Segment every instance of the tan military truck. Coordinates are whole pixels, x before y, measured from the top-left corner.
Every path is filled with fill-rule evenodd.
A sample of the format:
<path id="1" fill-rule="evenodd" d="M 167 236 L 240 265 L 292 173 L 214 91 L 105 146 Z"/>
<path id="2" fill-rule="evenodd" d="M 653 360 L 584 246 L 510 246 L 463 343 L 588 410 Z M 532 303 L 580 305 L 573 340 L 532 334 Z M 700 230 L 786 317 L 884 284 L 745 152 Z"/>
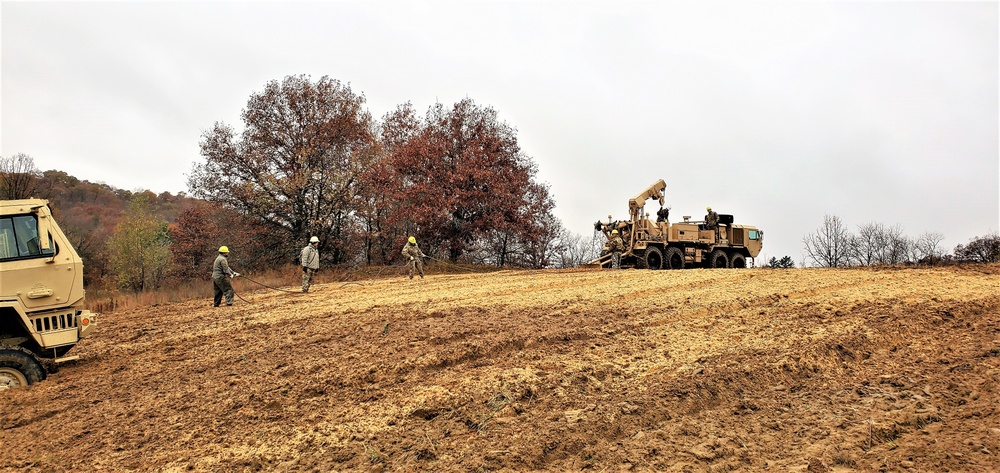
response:
<path id="1" fill-rule="evenodd" d="M 84 309 L 83 266 L 81 259 L 53 218 L 48 201 L 39 199 L 0 201 L 0 390 L 25 386 L 44 380 L 48 371 L 61 363 L 79 358 L 66 354 L 82 338 L 89 334 L 96 325 L 97 315 Z"/>
<path id="2" fill-rule="evenodd" d="M 763 240 L 763 232 L 754 226 L 734 224 L 732 215 L 720 213 L 718 225 L 710 226 L 705 221 L 692 221 L 690 216 L 684 216 L 682 222 L 671 224 L 669 220 L 669 209 L 663 208 L 666 183 L 661 179 L 629 200 L 630 218 L 623 221 L 612 221 L 610 214 L 607 222 L 595 222 L 595 230 L 602 232 L 610 243 L 613 231 L 617 229 L 626 249 L 621 254 L 622 267 L 657 269 L 681 269 L 693 267 L 724 268 L 746 268 L 761 251 Z M 610 245 L 606 244 L 601 256 L 585 265 L 589 267 L 611 267 Z M 645 202 L 650 199 L 658 199 L 661 208 L 656 212 L 656 221 L 651 220 L 644 210 Z"/>

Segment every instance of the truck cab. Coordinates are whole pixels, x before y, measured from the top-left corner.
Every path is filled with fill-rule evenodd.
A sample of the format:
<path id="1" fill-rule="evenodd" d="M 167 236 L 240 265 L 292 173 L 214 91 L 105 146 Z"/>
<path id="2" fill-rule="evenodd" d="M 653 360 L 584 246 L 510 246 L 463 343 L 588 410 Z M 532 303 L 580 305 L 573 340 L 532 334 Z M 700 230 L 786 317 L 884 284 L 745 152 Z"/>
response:
<path id="1" fill-rule="evenodd" d="M 48 201 L 40 199 L 0 201 L 0 390 L 24 386 L 43 380 L 50 366 L 76 359 L 65 355 L 80 340 L 92 332 L 97 323 L 97 314 L 84 309 L 83 262 L 55 221 Z"/>

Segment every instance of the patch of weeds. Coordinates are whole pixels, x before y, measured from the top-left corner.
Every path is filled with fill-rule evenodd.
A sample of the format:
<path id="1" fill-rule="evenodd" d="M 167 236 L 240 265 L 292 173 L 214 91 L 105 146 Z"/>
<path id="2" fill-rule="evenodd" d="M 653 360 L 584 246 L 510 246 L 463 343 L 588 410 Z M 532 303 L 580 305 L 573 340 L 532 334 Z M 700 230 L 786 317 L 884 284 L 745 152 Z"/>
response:
<path id="1" fill-rule="evenodd" d="M 486 402 L 487 406 L 493 411 L 497 411 L 501 409 L 513 401 L 509 396 L 502 392 L 498 392 L 491 398 Z"/>
<path id="2" fill-rule="evenodd" d="M 918 429 L 922 429 L 927 425 L 941 421 L 940 417 L 936 415 L 929 415 L 927 416 L 916 416 L 914 424 Z"/>
<path id="3" fill-rule="evenodd" d="M 366 443 L 362 442 L 362 445 L 365 451 L 366 455 L 369 460 L 371 464 L 385 463 L 386 459 L 384 454 L 377 449 L 369 448 Z"/>
<path id="4" fill-rule="evenodd" d="M 425 449 L 421 449 L 416 452 L 416 458 L 419 460 L 424 460 L 428 461 L 436 459 L 436 454 L 429 450 Z"/>
<path id="5" fill-rule="evenodd" d="M 848 454 L 842 451 L 838 451 L 832 455 L 832 462 L 834 466 L 840 466 L 848 468 L 856 468 L 857 464 L 855 460 Z"/>

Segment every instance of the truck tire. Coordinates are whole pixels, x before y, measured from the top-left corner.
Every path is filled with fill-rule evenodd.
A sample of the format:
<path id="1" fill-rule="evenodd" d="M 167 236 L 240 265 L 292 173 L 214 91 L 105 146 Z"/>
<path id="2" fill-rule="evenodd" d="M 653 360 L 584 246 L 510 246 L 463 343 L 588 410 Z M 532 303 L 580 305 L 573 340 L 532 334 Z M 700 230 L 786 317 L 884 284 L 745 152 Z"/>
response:
<path id="1" fill-rule="evenodd" d="M 0 350 L 0 391 L 27 386 L 44 380 L 46 376 L 44 368 L 34 355 L 20 347 L 2 346 Z"/>
<path id="2" fill-rule="evenodd" d="M 738 269 L 746 268 L 746 258 L 742 254 L 734 253 L 731 258 L 730 263 L 730 267 L 735 268 L 740 268 Z"/>
<path id="3" fill-rule="evenodd" d="M 730 267 L 730 263 L 729 258 L 725 251 L 720 249 L 715 249 L 710 255 L 707 262 L 707 266 L 710 268 L 726 268 Z"/>
<path id="4" fill-rule="evenodd" d="M 663 265 L 663 255 L 659 248 L 654 247 L 650 247 L 646 249 L 645 258 L 645 264 L 648 269 L 657 270 L 662 269 Z"/>
<path id="5" fill-rule="evenodd" d="M 674 270 L 684 269 L 685 265 L 685 257 L 683 251 L 677 247 L 669 247 L 666 251 L 663 262 L 663 268 Z"/>

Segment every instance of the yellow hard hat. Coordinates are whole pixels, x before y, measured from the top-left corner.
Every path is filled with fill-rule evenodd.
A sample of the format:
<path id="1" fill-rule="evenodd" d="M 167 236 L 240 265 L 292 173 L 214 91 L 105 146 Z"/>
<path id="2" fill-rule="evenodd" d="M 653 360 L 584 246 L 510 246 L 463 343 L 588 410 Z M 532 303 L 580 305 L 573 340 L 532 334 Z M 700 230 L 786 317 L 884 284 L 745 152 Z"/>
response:
<path id="1" fill-rule="evenodd" d="M 416 241 L 415 237 L 411 236 L 408 238 L 408 242 L 411 243 L 415 244 L 416 242 Z"/>
<path id="2" fill-rule="evenodd" d="M 221 246 L 218 251 L 221 253 L 228 253 L 229 251 L 227 246 Z"/>
<path id="3" fill-rule="evenodd" d="M 310 243 L 318 243 L 319 241 L 318 237 L 316 236 L 312 236 L 310 240 Z"/>
<path id="4" fill-rule="evenodd" d="M 711 210 L 711 207 L 709 206 L 705 208 L 707 209 L 705 210 Z"/>
<path id="5" fill-rule="evenodd" d="M 613 234 L 617 234 L 619 233 L 617 229 L 613 229 L 611 233 Z"/>

